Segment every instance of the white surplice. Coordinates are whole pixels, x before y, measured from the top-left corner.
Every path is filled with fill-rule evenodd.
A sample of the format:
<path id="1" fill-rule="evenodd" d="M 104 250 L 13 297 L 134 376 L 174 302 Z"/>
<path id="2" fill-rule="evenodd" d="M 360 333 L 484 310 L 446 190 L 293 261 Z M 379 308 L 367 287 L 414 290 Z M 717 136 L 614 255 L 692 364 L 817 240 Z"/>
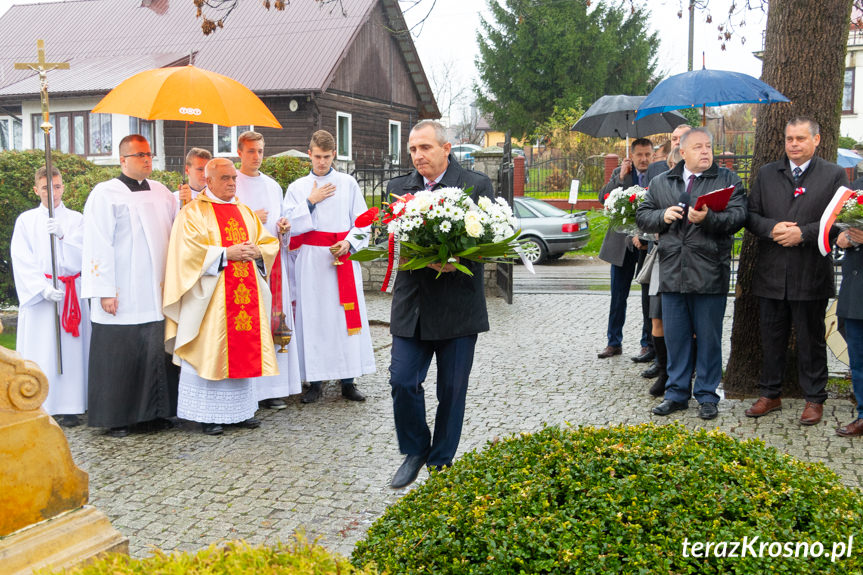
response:
<path id="1" fill-rule="evenodd" d="M 83 249 L 82 298 L 92 298 L 91 319 L 95 324 L 133 325 L 164 320 L 162 312 L 162 285 L 164 278 L 168 243 L 173 220 L 178 210 L 177 200 L 169 190 L 159 182 L 148 180 L 150 190 L 132 192 L 121 180 L 113 179 L 96 185 L 90 194 L 84 208 L 85 223 Z M 116 315 L 109 314 L 102 309 L 100 298 L 118 297 L 118 307 Z"/>
<path id="2" fill-rule="evenodd" d="M 41 206 L 18 215 L 10 244 L 15 284 L 19 302 L 16 349 L 24 358 L 35 362 L 49 379 L 49 394 L 42 407 L 50 414 L 81 414 L 87 410 L 87 361 L 89 349 L 90 327 L 88 307 L 80 298 L 81 279 L 75 280 L 82 315 L 78 338 L 61 328 L 62 375 L 57 375 L 55 333 L 55 319 L 57 315 L 55 303 L 43 298 L 42 289 L 52 286 L 52 280 L 45 276 L 52 274 L 50 240 L 47 230 L 48 208 Z M 57 276 L 73 276 L 81 271 L 83 232 L 83 215 L 61 205 L 55 208 L 55 220 L 61 225 L 64 236 L 56 242 Z M 65 285 L 58 280 L 58 289 L 65 291 Z M 63 301 L 59 305 L 62 314 Z"/>
<path id="3" fill-rule="evenodd" d="M 300 363 L 298 355 L 297 336 L 291 311 L 291 287 L 289 282 L 287 249 L 283 247 L 280 252 L 282 275 L 282 299 L 286 325 L 293 333 L 292 340 L 286 348 L 287 353 L 279 353 L 280 345 L 276 345 L 279 375 L 256 378 L 256 396 L 259 401 L 272 398 L 279 398 L 301 393 Z M 264 174 L 253 177 L 237 172 L 236 198 L 254 211 L 263 209 L 267 211 L 267 221 L 264 226 L 272 235 L 278 238 L 277 222 L 280 216 L 282 203 L 282 191 L 280 185 L 272 178 Z"/>
<path id="4" fill-rule="evenodd" d="M 351 261 L 355 279 L 361 323 L 361 333 L 348 335 L 344 309 L 340 303 L 334 259 L 327 246 L 302 245 L 295 253 L 295 276 L 296 322 L 299 339 L 301 377 L 307 382 L 351 378 L 375 372 L 375 363 L 364 298 L 362 273 L 359 263 Z M 355 219 L 367 209 L 362 193 L 355 179 L 332 169 L 326 176 L 317 176 L 312 173 L 297 180 L 290 185 L 285 196 L 282 213 L 291 223 L 291 235 L 296 236 L 309 231 L 342 232 L 349 230 L 346 238 L 354 252 L 367 246 L 369 228 L 358 228 L 354 226 Z M 334 195 L 318 203 L 310 210 L 307 200 L 315 181 L 319 188 L 331 182 L 336 188 Z"/>

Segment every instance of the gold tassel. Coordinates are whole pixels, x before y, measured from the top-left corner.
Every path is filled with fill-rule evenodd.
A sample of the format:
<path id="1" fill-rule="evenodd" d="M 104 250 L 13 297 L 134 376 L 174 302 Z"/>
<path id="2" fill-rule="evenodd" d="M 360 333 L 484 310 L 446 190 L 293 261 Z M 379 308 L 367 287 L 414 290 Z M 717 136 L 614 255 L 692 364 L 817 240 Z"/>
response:
<path id="1" fill-rule="evenodd" d="M 349 337 L 351 335 L 356 335 L 360 333 L 361 332 L 361 328 L 350 328 L 348 330 L 347 329 Z"/>
<path id="2" fill-rule="evenodd" d="M 351 302 L 347 303 L 342 304 L 344 308 L 345 311 L 351 311 L 355 309 L 355 304 Z"/>

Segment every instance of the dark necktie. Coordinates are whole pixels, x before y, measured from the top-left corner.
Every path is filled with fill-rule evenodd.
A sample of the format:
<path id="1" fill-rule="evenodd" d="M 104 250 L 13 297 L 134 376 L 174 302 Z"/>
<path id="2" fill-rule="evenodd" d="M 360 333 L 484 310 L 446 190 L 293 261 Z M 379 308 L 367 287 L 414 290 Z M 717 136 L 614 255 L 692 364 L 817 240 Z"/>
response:
<path id="1" fill-rule="evenodd" d="M 694 182 L 698 177 L 694 174 L 690 174 L 688 184 L 686 190 L 686 194 L 689 199 L 686 205 L 683 209 L 683 223 L 684 227 L 689 224 L 688 217 L 689 204 L 691 201 L 691 194 Z"/>
<path id="2" fill-rule="evenodd" d="M 795 185 L 799 184 L 801 177 L 803 172 L 800 167 L 795 167 L 792 172 L 793 172 L 794 181 Z"/>
<path id="3" fill-rule="evenodd" d="M 646 174 L 641 172 L 637 172 L 638 180 L 638 184 L 640 187 L 644 187 Z"/>
<path id="4" fill-rule="evenodd" d="M 431 180 L 425 184 L 426 189 L 430 191 L 434 189 L 434 188 L 437 184 L 438 183 L 433 180 Z"/>

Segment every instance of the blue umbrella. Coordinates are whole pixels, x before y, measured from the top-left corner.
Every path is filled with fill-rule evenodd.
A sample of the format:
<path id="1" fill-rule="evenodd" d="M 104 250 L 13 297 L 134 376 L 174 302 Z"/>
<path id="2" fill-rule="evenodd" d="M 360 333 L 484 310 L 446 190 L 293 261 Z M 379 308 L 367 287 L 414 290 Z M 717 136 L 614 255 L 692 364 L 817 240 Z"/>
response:
<path id="1" fill-rule="evenodd" d="M 837 149 L 837 164 L 844 168 L 855 168 L 863 159 L 859 154 L 852 150 L 841 148 Z"/>
<path id="2" fill-rule="evenodd" d="M 789 102 L 788 98 L 769 85 L 751 76 L 737 72 L 702 69 L 672 76 L 659 83 L 637 109 L 636 120 L 648 115 L 678 109 L 745 103 L 766 103 Z"/>

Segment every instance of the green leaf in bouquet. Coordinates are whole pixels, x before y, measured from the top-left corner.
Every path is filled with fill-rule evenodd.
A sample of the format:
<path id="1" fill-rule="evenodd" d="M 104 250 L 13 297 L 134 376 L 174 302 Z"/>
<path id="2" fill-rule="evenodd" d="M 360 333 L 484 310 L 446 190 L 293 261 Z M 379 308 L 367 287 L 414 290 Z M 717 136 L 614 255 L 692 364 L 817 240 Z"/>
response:
<path id="1" fill-rule="evenodd" d="M 472 277 L 474 275 L 467 267 L 462 264 L 457 262 L 453 262 L 453 266 L 459 271 L 468 275 Z"/>
<path id="2" fill-rule="evenodd" d="M 400 269 L 405 270 L 411 270 L 420 269 L 425 267 L 429 264 L 438 261 L 437 255 L 432 255 L 430 256 L 418 257 L 414 257 L 404 264 L 400 265 Z"/>
<path id="3" fill-rule="evenodd" d="M 470 255 L 479 250 L 480 250 L 480 246 L 473 246 L 454 254 L 455 256 L 462 257 Z"/>
<path id="4" fill-rule="evenodd" d="M 378 247 L 369 247 L 358 251 L 350 255 L 349 259 L 354 261 L 365 262 L 388 258 L 388 251 L 386 248 Z"/>

